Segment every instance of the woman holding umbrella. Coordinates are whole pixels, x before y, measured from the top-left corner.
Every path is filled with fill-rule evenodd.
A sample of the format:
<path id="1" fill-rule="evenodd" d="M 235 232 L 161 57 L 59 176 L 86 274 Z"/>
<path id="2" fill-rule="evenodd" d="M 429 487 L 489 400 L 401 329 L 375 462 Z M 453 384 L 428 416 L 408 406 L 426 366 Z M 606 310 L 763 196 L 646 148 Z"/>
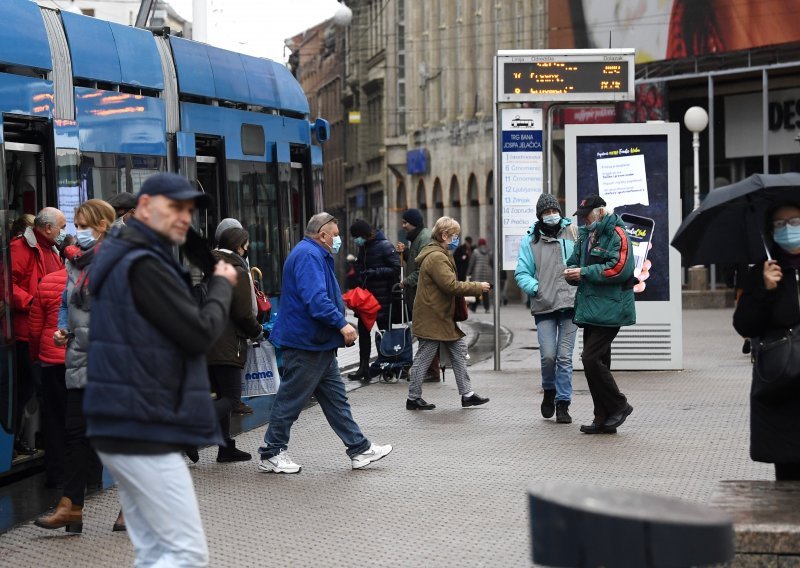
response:
<path id="1" fill-rule="evenodd" d="M 773 257 L 751 268 L 744 283 L 744 290 L 735 310 L 733 321 L 735 330 L 744 337 L 760 338 L 779 334 L 800 324 L 800 203 L 785 203 L 768 210 L 765 234 Z M 756 370 L 751 391 L 751 458 L 755 461 L 775 464 L 776 480 L 800 480 L 800 380 L 790 381 L 780 387 L 767 391 L 759 386 Z"/>

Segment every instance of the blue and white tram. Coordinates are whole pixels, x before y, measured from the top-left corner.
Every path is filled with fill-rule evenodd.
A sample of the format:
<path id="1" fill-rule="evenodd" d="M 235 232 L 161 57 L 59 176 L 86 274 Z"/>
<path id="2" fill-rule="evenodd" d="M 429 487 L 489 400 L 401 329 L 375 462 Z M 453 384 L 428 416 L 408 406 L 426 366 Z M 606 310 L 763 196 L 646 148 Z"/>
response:
<path id="1" fill-rule="evenodd" d="M 145 178 L 158 171 L 177 171 L 195 182 L 198 188 L 213 196 L 214 205 L 195 219 L 202 232 L 211 236 L 221 218 L 235 216 L 250 233 L 250 264 L 263 270 L 266 293 L 279 297 L 282 263 L 292 246 L 302 238 L 304 220 L 322 208 L 322 153 L 319 144 L 328 138 L 328 123 L 321 119 L 309 123 L 309 104 L 299 84 L 285 67 L 275 62 L 220 49 L 164 33 L 154 32 L 42 7 L 29 0 L 3 0 L 0 11 L 0 328 L 0 473 L 11 471 L 14 415 L 15 371 L 13 318 L 9 250 L 9 227 L 15 218 L 51 205 L 62 209 L 70 222 L 75 206 L 89 198 L 107 198 L 121 191 L 137 192 Z"/>

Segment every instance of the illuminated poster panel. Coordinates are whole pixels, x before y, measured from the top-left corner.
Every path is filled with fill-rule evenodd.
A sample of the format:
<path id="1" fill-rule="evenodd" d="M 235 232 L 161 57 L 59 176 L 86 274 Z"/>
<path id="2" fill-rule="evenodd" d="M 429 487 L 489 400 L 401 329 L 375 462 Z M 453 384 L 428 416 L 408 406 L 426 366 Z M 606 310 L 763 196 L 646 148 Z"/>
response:
<path id="1" fill-rule="evenodd" d="M 636 288 L 637 325 L 622 328 L 612 347 L 612 364 L 614 369 L 627 370 L 682 369 L 681 270 L 679 253 L 669 246 L 670 235 L 674 234 L 681 220 L 678 160 L 679 125 L 675 123 L 642 123 L 609 125 L 565 125 L 566 178 L 566 214 L 573 214 L 580 200 L 591 194 L 598 194 L 621 216 L 632 242 L 634 255 L 637 261 L 636 273 L 642 280 Z M 581 365 L 580 358 L 583 335 L 579 333 L 573 364 Z M 644 266 L 645 256 L 650 264 Z"/>

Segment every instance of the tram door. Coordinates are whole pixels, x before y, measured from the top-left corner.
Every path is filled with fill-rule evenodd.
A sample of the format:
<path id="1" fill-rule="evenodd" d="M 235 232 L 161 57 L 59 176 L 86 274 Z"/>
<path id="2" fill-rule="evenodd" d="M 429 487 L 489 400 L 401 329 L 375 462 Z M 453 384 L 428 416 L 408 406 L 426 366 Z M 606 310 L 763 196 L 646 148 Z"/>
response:
<path id="1" fill-rule="evenodd" d="M 47 132 L 47 123 L 40 121 L 27 121 L 3 116 L 1 121 L 0 152 L 0 473 L 7 471 L 16 463 L 31 459 L 30 456 L 20 456 L 12 462 L 12 451 L 15 430 L 21 427 L 21 438 L 32 448 L 36 446 L 36 434 L 39 429 L 39 418 L 33 396 L 25 408 L 16 408 L 15 398 L 19 381 L 33 382 L 29 361 L 17 361 L 17 346 L 15 342 L 10 244 L 11 232 L 15 222 L 26 214 L 35 215 L 45 205 L 56 205 L 47 201 L 46 169 L 43 149 Z M 31 414 L 22 414 L 27 409 Z"/>

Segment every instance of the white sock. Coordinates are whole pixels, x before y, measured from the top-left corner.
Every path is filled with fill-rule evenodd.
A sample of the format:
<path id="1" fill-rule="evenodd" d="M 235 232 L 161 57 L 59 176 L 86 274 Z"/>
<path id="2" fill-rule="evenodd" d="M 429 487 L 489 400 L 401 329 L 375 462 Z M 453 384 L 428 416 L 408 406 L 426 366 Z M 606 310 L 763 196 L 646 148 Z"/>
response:
<path id="1" fill-rule="evenodd" d="M 463 397 L 468 398 L 474 395 L 474 391 L 470 391 L 470 392 L 464 395 L 462 395 Z"/>

